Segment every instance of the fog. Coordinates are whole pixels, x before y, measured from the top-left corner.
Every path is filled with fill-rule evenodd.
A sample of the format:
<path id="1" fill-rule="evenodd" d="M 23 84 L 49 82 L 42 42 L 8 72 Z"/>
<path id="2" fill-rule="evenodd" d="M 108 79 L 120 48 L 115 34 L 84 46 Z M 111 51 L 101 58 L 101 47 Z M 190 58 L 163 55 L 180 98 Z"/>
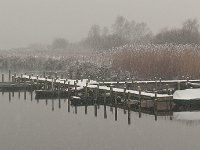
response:
<path id="1" fill-rule="evenodd" d="M 134 20 L 140 22 L 146 22 L 152 31 L 156 32 L 167 26 L 170 27 L 180 27 L 183 21 L 189 18 L 197 18 L 199 21 L 200 15 L 200 8 L 199 10 L 200 0 L 126 0 L 19 0 L 15 1 L 11 0 L 0 0 L 0 17 L 1 21 L 0 30 L 0 48 L 10 48 L 26 46 L 33 43 L 42 43 L 47 44 L 51 42 L 54 38 L 59 37 L 65 38 L 73 42 L 80 40 L 87 35 L 89 29 L 93 24 L 97 24 L 101 26 L 111 26 L 117 16 L 121 15 L 131 20 Z"/>

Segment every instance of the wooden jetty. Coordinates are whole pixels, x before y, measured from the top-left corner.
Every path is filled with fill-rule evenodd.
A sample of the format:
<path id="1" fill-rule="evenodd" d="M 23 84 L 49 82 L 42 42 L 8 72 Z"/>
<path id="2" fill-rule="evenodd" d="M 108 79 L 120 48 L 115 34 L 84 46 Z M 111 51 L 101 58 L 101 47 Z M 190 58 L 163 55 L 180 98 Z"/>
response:
<path id="1" fill-rule="evenodd" d="M 86 97 L 90 96 L 90 92 L 92 92 L 94 97 L 95 93 L 96 93 L 96 97 L 101 96 L 103 97 L 104 94 L 109 94 L 110 96 L 111 97 L 120 96 L 125 99 L 128 98 L 140 100 L 141 99 L 156 100 L 154 99 L 161 101 L 172 100 L 172 95 L 164 94 L 158 94 L 156 90 L 154 93 L 152 93 L 141 91 L 140 87 L 137 91 L 135 90 L 128 90 L 125 88 L 118 88 L 110 86 L 110 87 L 103 85 L 101 85 L 96 81 L 86 79 L 80 80 L 75 80 L 67 79 L 69 80 L 63 79 L 56 79 L 52 78 L 50 79 L 46 77 L 36 77 L 28 75 L 22 75 L 21 77 L 17 77 L 21 80 L 27 82 L 34 82 L 34 84 L 43 84 L 43 89 L 46 90 L 48 89 L 53 91 L 55 89 L 59 89 L 57 90 L 63 89 L 67 89 L 69 94 L 69 92 L 73 93 L 73 96 L 77 96 L 78 94 L 82 93 L 82 95 Z"/>
<path id="2" fill-rule="evenodd" d="M 155 102 L 158 101 L 172 101 L 173 99 L 172 94 L 173 90 L 183 88 L 188 85 L 190 85 L 186 83 L 200 83 L 200 80 L 161 80 L 161 79 L 153 81 L 134 81 L 133 79 L 129 82 L 99 82 L 92 80 L 87 79 L 77 80 L 67 79 L 63 79 L 63 74 L 60 79 L 56 73 L 55 77 L 47 76 L 44 72 L 44 75 L 39 77 L 37 74 L 37 76 L 22 74 L 18 77 L 16 74 L 11 77 L 10 71 L 9 73 L 9 82 L 4 82 L 4 75 L 2 75 L 2 82 L 0 85 L 0 90 L 11 89 L 28 89 L 36 90 L 36 98 L 46 98 L 59 97 L 70 98 L 74 96 L 80 97 L 82 99 L 105 99 L 109 98 L 114 101 L 117 99 L 121 99 L 124 101 L 130 100 L 133 101 L 139 101 L 140 103 L 144 100 L 151 100 Z"/>

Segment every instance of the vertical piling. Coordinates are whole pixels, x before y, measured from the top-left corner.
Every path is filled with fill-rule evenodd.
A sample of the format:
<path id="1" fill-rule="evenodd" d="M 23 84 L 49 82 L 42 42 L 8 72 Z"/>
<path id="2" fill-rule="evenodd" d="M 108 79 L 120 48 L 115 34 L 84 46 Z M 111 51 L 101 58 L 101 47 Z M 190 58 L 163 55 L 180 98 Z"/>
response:
<path id="1" fill-rule="evenodd" d="M 178 81 L 177 84 L 177 90 L 180 90 L 181 88 L 180 81 Z"/>
<path id="2" fill-rule="evenodd" d="M 139 96 L 138 94 L 139 106 L 139 118 L 141 118 L 141 107 L 142 103 L 141 98 L 141 87 L 139 85 L 138 88 Z"/>
<path id="3" fill-rule="evenodd" d="M 4 82 L 4 74 L 2 74 L 2 82 Z"/>
<path id="4" fill-rule="evenodd" d="M 9 83 L 11 80 L 11 70 L 9 70 Z"/>

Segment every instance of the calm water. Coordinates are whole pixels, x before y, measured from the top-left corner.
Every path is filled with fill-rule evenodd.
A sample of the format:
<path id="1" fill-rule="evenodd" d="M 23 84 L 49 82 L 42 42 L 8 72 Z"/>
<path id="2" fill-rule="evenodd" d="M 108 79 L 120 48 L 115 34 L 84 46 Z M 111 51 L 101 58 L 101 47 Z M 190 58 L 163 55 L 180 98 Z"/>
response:
<path id="1" fill-rule="evenodd" d="M 20 99 L 18 91 L 13 94 L 12 92 L 9 99 L 9 93 L 0 94 L 1 101 L 0 104 L 0 149 L 5 150 L 67 150 L 65 149 L 74 150 L 152 150 L 186 150 L 190 149 L 195 150 L 199 150 L 200 144 L 199 140 L 200 138 L 200 125 L 199 121 L 180 121 L 175 119 L 171 120 L 167 116 L 159 117 L 156 122 L 154 115 L 143 114 L 140 119 L 137 112 L 131 111 L 130 116 L 128 116 L 128 112 L 118 108 L 117 110 L 108 106 L 97 106 L 97 113 L 95 113 L 95 106 L 88 106 L 86 110 L 84 106 L 75 108 L 69 105 L 67 100 L 62 99 L 59 101 L 58 99 L 54 100 L 34 100 L 34 93 L 31 101 L 31 95 L 27 91 L 26 99 L 24 99 L 24 93 L 20 92 Z M 130 117 L 130 122 L 128 118 L 128 117 Z M 117 113 L 117 119 L 116 116 L 116 111 Z"/>

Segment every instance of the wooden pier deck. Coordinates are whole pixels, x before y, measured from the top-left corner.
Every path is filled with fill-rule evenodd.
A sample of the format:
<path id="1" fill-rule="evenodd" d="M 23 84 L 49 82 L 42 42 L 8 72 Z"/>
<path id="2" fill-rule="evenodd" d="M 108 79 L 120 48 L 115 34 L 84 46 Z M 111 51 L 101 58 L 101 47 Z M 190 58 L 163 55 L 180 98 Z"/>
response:
<path id="1" fill-rule="evenodd" d="M 155 99 L 161 101 L 172 100 L 172 95 L 164 94 L 158 94 L 157 92 L 153 93 L 146 92 L 139 90 L 129 90 L 125 88 L 118 88 L 110 86 L 111 87 L 104 85 L 100 85 L 100 83 L 96 81 L 92 80 L 85 79 L 81 80 L 61 79 L 58 78 L 58 79 L 51 78 L 51 79 L 32 76 L 30 75 L 23 75 L 20 77 L 16 77 L 19 79 L 25 81 L 30 81 L 39 83 L 48 84 L 52 86 L 52 89 L 54 89 L 54 85 L 58 84 L 61 86 L 67 87 L 71 87 L 71 90 L 77 91 L 77 92 L 85 89 L 86 88 L 95 92 L 95 90 L 98 90 L 98 93 L 115 93 L 118 95 L 122 95 L 124 94 L 130 96 L 128 97 L 133 97 L 137 99 L 144 99 L 153 100 Z M 67 91 L 67 88 L 66 89 Z"/>

